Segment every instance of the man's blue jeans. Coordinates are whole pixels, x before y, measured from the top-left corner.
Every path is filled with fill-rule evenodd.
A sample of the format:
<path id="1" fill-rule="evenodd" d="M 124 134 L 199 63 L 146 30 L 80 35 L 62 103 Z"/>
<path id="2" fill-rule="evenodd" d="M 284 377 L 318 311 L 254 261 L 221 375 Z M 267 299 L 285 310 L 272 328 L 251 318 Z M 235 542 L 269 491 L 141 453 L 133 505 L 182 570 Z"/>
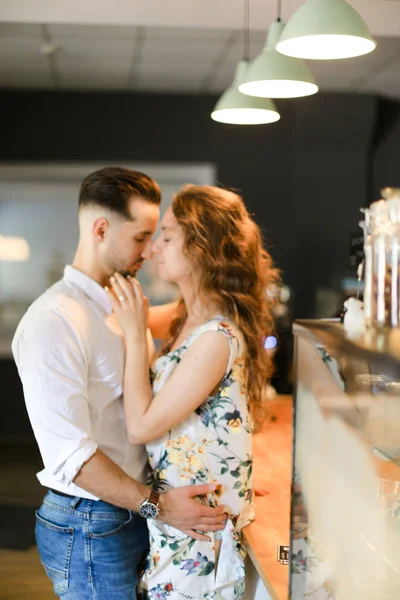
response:
<path id="1" fill-rule="evenodd" d="M 50 491 L 46 496 L 41 507 L 36 514 L 36 539 L 41 561 L 49 577 L 53 583 L 55 594 L 66 600 L 135 600 L 138 580 L 138 568 L 147 553 L 149 544 L 147 525 L 145 520 L 135 513 L 101 501 L 96 501 L 60 496 Z"/>

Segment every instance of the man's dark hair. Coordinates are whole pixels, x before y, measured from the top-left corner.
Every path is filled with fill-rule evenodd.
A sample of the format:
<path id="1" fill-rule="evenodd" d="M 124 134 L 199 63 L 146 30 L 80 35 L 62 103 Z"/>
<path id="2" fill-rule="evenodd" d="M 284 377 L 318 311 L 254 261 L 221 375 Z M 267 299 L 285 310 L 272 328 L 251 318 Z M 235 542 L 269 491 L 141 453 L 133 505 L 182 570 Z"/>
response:
<path id="1" fill-rule="evenodd" d="M 117 213 L 130 221 L 131 217 L 129 211 L 128 202 L 132 197 L 137 196 L 151 203 L 158 205 L 161 203 L 161 191 L 157 182 L 145 174 L 125 168 L 115 167 L 105 167 L 88 175 L 83 181 L 80 188 L 79 199 L 79 208 L 92 205 L 101 206 Z"/>

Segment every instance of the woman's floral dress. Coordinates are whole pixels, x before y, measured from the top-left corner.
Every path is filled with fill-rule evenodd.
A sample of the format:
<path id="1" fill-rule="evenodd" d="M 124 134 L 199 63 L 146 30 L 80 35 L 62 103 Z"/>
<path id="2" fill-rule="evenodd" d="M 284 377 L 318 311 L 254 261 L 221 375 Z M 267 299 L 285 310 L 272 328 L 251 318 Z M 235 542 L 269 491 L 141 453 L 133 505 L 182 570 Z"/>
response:
<path id="1" fill-rule="evenodd" d="M 223 504 L 230 512 L 224 531 L 207 533 L 212 541 L 198 541 L 158 520 L 149 520 L 150 548 L 146 569 L 141 580 L 139 595 L 150 600 L 210 599 L 236 600 L 242 598 L 244 591 L 244 562 L 245 552 L 241 542 L 241 529 L 253 520 L 251 423 L 248 409 L 243 368 L 245 346 L 242 338 L 223 317 L 215 317 L 192 332 L 180 347 L 155 361 L 152 370 L 154 394 L 158 393 L 179 363 L 189 346 L 204 332 L 216 331 L 226 336 L 230 343 L 230 357 L 226 373 L 216 394 L 205 399 L 204 403 L 185 421 L 171 430 L 161 438 L 147 445 L 152 483 L 158 491 L 164 491 L 172 487 L 217 482 L 221 484 L 221 488 L 206 497 L 203 501 L 212 506 Z M 215 539 L 222 540 L 217 570 L 215 566 Z"/>

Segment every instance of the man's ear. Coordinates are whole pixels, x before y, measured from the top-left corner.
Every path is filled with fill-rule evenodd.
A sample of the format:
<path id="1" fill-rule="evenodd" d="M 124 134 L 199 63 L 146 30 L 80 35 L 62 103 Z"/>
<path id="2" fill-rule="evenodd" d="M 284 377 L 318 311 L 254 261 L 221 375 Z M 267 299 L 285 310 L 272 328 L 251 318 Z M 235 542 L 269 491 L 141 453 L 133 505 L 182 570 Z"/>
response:
<path id="1" fill-rule="evenodd" d="M 100 243 L 104 241 L 108 232 L 110 225 L 108 220 L 104 217 L 99 217 L 93 224 L 93 234 L 96 241 Z"/>

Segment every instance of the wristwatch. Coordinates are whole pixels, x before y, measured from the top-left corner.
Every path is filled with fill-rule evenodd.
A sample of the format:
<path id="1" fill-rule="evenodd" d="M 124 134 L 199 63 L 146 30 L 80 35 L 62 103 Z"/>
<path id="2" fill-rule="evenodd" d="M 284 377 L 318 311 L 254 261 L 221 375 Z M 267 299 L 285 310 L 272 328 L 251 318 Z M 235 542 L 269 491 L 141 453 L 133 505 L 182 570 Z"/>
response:
<path id="1" fill-rule="evenodd" d="M 149 498 L 143 501 L 139 508 L 139 513 L 142 517 L 147 519 L 152 518 L 156 518 L 159 513 L 159 507 L 158 505 L 160 493 L 153 489 L 152 488 Z"/>

